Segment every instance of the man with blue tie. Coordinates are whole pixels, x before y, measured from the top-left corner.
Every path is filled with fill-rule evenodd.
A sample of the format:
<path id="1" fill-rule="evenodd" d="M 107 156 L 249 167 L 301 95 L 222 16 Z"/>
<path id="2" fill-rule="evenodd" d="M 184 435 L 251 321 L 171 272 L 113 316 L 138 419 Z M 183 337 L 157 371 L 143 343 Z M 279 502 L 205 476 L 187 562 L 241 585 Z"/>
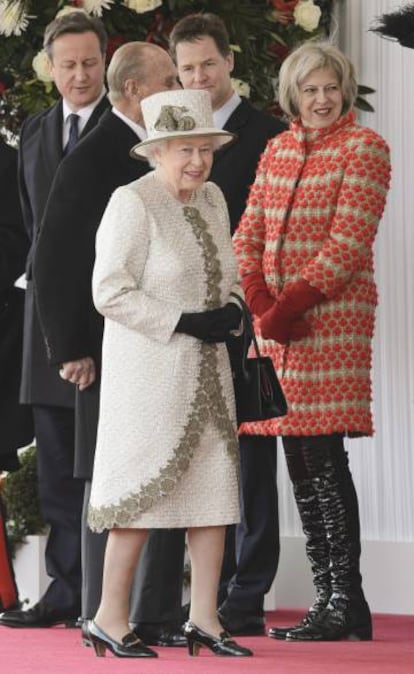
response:
<path id="1" fill-rule="evenodd" d="M 47 26 L 44 37 L 44 47 L 49 57 L 51 73 L 60 97 L 55 105 L 28 118 L 21 128 L 19 155 L 19 183 L 24 222 L 31 244 L 26 269 L 27 286 L 25 304 L 23 363 L 21 390 L 21 402 L 32 406 L 37 447 L 40 502 L 44 518 L 50 528 L 46 551 L 46 569 L 52 580 L 41 600 L 27 611 L 7 611 L 0 616 L 0 624 L 12 627 L 44 627 L 74 621 L 80 615 L 81 579 L 81 517 L 83 497 L 83 482 L 73 478 L 74 438 L 74 387 L 59 376 L 59 371 L 48 366 L 47 349 L 40 329 L 32 276 L 32 267 L 43 214 L 56 171 L 63 157 L 71 150 L 75 143 L 92 129 L 108 105 L 104 87 L 105 59 L 107 36 L 101 21 L 80 10 L 56 18 Z"/>
<path id="2" fill-rule="evenodd" d="M 40 322 L 48 347 L 48 360 L 52 367 L 60 366 L 61 377 L 77 386 L 75 407 L 76 427 L 75 456 L 75 475 L 85 480 L 82 551 L 83 567 L 82 618 L 87 621 L 93 618 L 100 602 L 103 564 L 107 533 L 96 534 L 87 527 L 87 515 L 94 458 L 99 411 L 101 354 L 104 322 L 102 315 L 96 311 L 92 298 L 92 274 L 95 258 L 95 235 L 109 199 L 116 188 L 138 179 L 150 170 L 148 163 L 137 161 L 129 156 L 131 147 L 146 137 L 140 101 L 154 93 L 178 88 L 175 68 L 169 56 L 162 48 L 148 42 L 128 42 L 114 52 L 107 70 L 108 97 L 112 105 L 103 115 L 94 129 L 59 166 L 43 217 L 41 233 L 37 245 L 33 271 Z M 174 531 L 157 529 L 151 532 L 140 569 L 135 579 L 130 608 L 131 623 L 138 624 L 137 633 L 147 645 L 184 646 L 186 641 L 180 629 L 180 617 L 184 550 L 169 548 Z M 161 556 L 169 561 L 160 571 L 158 563 Z"/>

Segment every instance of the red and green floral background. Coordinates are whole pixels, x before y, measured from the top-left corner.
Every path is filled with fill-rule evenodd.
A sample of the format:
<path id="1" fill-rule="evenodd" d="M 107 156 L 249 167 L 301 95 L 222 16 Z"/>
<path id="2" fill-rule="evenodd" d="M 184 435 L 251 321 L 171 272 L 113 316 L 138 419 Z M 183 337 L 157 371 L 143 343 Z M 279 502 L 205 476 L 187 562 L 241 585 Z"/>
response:
<path id="1" fill-rule="evenodd" d="M 257 106 L 274 112 L 278 111 L 275 93 L 278 71 L 283 60 L 293 47 L 307 39 L 327 38 L 330 30 L 334 0 L 117 0 L 0 0 L 0 129 L 17 136 L 22 121 L 27 115 L 51 104 L 57 96 L 52 82 L 48 81 L 42 47 L 44 28 L 59 13 L 79 8 L 101 18 L 109 35 L 108 60 L 117 47 L 130 40 L 143 40 L 155 43 L 167 48 L 169 34 L 174 24 L 184 15 L 199 11 L 213 12 L 221 16 L 227 26 L 235 56 L 234 87 L 249 97 Z"/>

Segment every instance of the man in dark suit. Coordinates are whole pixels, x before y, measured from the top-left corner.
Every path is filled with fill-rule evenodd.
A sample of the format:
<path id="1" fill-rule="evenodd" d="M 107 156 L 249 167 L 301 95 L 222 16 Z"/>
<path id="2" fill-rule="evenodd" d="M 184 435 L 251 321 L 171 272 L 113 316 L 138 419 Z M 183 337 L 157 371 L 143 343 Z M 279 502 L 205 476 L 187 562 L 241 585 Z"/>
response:
<path id="1" fill-rule="evenodd" d="M 216 152 L 210 179 L 218 184 L 226 197 L 233 234 L 244 210 L 249 189 L 254 180 L 257 163 L 267 141 L 286 128 L 279 120 L 255 109 L 248 100 L 240 98 L 233 90 L 231 78 L 234 62 L 227 31 L 220 18 L 212 14 L 189 15 L 177 23 L 170 36 L 170 48 L 172 56 L 177 65 L 179 77 L 184 88 L 205 89 L 211 94 L 215 125 L 237 134 L 238 141 Z M 219 598 L 219 615 L 224 626 L 233 634 L 264 634 L 264 595 L 270 588 L 277 569 L 279 553 L 278 509 L 276 475 L 276 438 L 240 436 L 241 473 L 241 504 L 242 520 L 239 525 L 228 527 Z"/>
<path id="2" fill-rule="evenodd" d="M 0 470 L 17 470 L 20 466 L 16 450 L 30 443 L 34 435 L 31 409 L 19 403 L 23 317 L 24 291 L 14 286 L 16 279 L 22 275 L 29 247 L 29 240 L 24 228 L 19 200 L 17 174 L 17 151 L 5 143 L 0 136 L 0 197 L 1 201 L 0 218 L 0 391 Z"/>
<path id="3" fill-rule="evenodd" d="M 64 154 L 71 149 L 78 136 L 84 136 L 95 124 L 107 106 L 104 87 L 105 56 L 107 37 L 102 23 L 83 12 L 78 11 L 58 17 L 47 26 L 43 44 L 49 57 L 52 77 L 61 96 L 58 102 L 49 109 L 29 117 L 22 126 L 19 153 L 19 171 L 20 191 L 24 222 L 32 243 L 26 269 L 27 285 L 25 307 L 21 401 L 32 406 L 37 447 L 40 502 L 44 518 L 50 527 L 46 553 L 46 569 L 52 580 L 45 594 L 35 606 L 26 611 L 9 611 L 0 615 L 0 624 L 15 627 L 44 627 L 75 620 L 80 612 L 81 577 L 80 548 L 81 535 L 80 528 L 83 494 L 83 482 L 73 478 L 74 432 L 74 391 L 72 386 L 60 378 L 58 372 L 49 367 L 45 345 L 39 324 L 32 277 L 32 265 L 44 210 L 56 170 Z"/>
<path id="4" fill-rule="evenodd" d="M 23 225 L 17 185 L 17 151 L 5 143 L 0 136 L 0 198 L 1 202 L 0 217 L 0 392 L 0 471 L 15 471 L 21 467 L 16 450 L 31 442 L 34 435 L 31 409 L 19 403 L 24 294 L 23 290 L 15 287 L 15 281 L 23 273 L 25 261 L 29 247 L 29 241 Z M 6 514 L 0 492 L 0 610 L 12 608 L 17 603 L 18 593 L 15 580 L 5 524 Z"/>
<path id="5" fill-rule="evenodd" d="M 113 107 L 104 113 L 95 129 L 64 160 L 58 169 L 45 212 L 34 265 L 34 277 L 41 324 L 48 347 L 49 364 L 60 368 L 62 377 L 76 386 L 76 406 L 75 475 L 86 480 L 82 526 L 82 557 L 83 561 L 82 618 L 86 620 L 94 617 L 100 601 L 104 552 L 107 535 L 90 532 L 86 520 L 90 491 L 99 409 L 99 393 L 103 319 L 94 307 L 91 292 L 92 274 L 95 257 L 95 235 L 109 198 L 116 188 L 139 178 L 149 170 L 148 164 L 131 158 L 128 151 L 146 136 L 140 105 L 141 99 L 154 93 L 178 87 L 175 66 L 166 52 L 153 44 L 132 42 L 120 47 L 113 55 L 107 73 L 108 95 Z M 180 620 L 180 605 L 174 597 L 181 592 L 182 570 L 174 577 L 169 573 L 165 576 L 158 575 L 156 559 L 151 553 L 154 538 L 160 537 L 167 547 L 171 532 L 152 533 L 148 542 L 145 559 L 146 573 L 135 582 L 130 621 L 139 624 L 139 633 L 145 642 L 152 645 L 185 646 L 185 639 L 175 624 Z M 183 567 L 183 554 L 179 551 L 175 567 Z M 171 594 L 174 598 L 173 605 L 168 601 Z"/>

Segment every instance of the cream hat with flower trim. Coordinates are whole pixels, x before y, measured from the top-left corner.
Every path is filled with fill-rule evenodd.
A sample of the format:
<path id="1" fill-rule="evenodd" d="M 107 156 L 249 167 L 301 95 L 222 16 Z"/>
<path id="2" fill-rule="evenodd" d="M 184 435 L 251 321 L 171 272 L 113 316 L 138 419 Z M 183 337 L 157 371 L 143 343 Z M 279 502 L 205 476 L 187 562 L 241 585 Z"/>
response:
<path id="1" fill-rule="evenodd" d="M 178 90 L 159 92 L 142 100 L 141 105 L 144 121 L 148 136 L 145 140 L 134 146 L 129 153 L 131 157 L 139 159 L 148 159 L 148 147 L 152 144 L 160 141 L 178 138 L 205 136 L 214 136 L 219 147 L 237 139 L 234 134 L 214 127 L 210 96 L 208 92 L 201 90 Z"/>

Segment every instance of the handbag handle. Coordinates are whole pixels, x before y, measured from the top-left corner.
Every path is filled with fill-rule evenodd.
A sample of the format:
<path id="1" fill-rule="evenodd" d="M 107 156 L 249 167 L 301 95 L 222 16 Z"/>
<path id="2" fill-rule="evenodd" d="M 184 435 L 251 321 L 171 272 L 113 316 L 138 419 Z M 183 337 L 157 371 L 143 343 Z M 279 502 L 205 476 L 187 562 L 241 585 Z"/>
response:
<path id="1" fill-rule="evenodd" d="M 242 368 L 243 374 L 247 379 L 249 375 L 246 366 L 246 361 L 248 357 L 248 349 L 252 341 L 257 358 L 261 358 L 261 355 L 255 333 L 250 311 L 246 303 L 240 296 L 232 292 L 229 295 L 234 297 L 241 308 L 244 331 L 242 362 Z"/>

